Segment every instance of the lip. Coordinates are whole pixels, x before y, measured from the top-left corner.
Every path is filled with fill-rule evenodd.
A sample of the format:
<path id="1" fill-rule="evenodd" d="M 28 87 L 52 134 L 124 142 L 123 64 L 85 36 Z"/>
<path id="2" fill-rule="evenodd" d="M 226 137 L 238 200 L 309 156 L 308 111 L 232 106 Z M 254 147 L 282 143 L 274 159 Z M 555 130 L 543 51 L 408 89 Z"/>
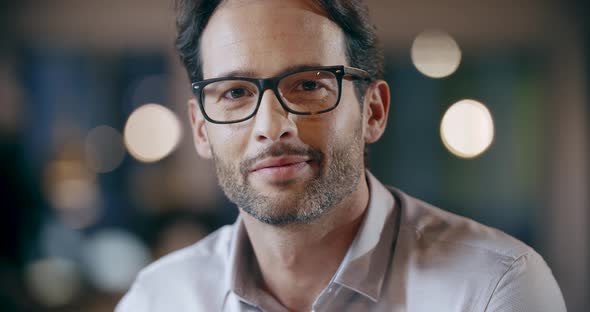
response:
<path id="1" fill-rule="evenodd" d="M 303 156 L 284 156 L 280 157 L 276 157 L 268 158 L 258 162 L 253 165 L 250 171 L 255 172 L 264 169 L 268 169 L 284 167 L 293 166 L 303 163 L 309 162 L 311 160 L 307 157 Z"/>
<path id="2" fill-rule="evenodd" d="M 262 183 L 269 183 L 273 185 L 280 185 L 284 186 L 284 184 L 307 175 L 309 172 L 311 160 L 309 157 L 299 156 L 285 156 L 279 157 L 268 158 L 256 163 L 252 168 L 250 172 L 253 178 Z"/>

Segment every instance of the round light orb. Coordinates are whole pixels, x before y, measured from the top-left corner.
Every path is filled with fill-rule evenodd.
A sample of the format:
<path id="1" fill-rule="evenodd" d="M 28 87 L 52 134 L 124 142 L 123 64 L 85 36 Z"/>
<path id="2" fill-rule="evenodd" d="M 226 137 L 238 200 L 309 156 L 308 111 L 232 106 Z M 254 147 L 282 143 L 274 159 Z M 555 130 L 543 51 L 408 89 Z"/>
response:
<path id="1" fill-rule="evenodd" d="M 425 75 L 432 78 L 441 78 L 449 76 L 456 71 L 461 61 L 461 51 L 455 40 L 446 32 L 438 30 L 426 30 L 418 35 L 414 40 L 411 49 L 411 56 L 413 63 L 418 70 Z"/>
<path id="2" fill-rule="evenodd" d="M 100 212 L 98 186 L 95 181 L 84 179 L 66 179 L 57 182 L 54 187 L 50 199 L 56 209 L 61 220 L 74 229 L 79 229 L 87 227 L 95 223 L 98 219 Z"/>
<path id="3" fill-rule="evenodd" d="M 84 245 L 82 231 L 74 229 L 57 218 L 49 220 L 47 220 L 41 229 L 39 236 L 39 245 L 41 254 L 46 255 L 51 258 L 72 259 L 78 259 L 80 255 L 80 251 Z"/>
<path id="4" fill-rule="evenodd" d="M 94 173 L 89 171 L 82 160 L 58 160 L 48 164 L 45 170 L 45 189 L 47 198 L 55 209 L 59 218 L 69 226 L 77 229 L 86 227 L 97 221 L 101 210 L 99 191 L 99 187 L 95 179 Z"/>
<path id="5" fill-rule="evenodd" d="M 169 155 L 177 146 L 180 141 L 181 135 L 181 126 L 179 121 L 175 114 L 170 110 L 163 106 L 158 104 L 147 104 L 140 107 L 133 112 L 128 119 L 124 131 L 124 138 L 125 144 L 128 150 L 133 157 L 143 162 L 155 162 Z"/>
<path id="6" fill-rule="evenodd" d="M 99 173 L 106 173 L 114 170 L 120 165 L 124 158 L 125 154 L 125 148 L 123 144 L 123 140 L 121 134 L 113 128 L 108 126 L 98 126 L 90 131 L 86 137 L 85 142 L 85 157 L 87 165 L 92 171 Z"/>
<path id="7" fill-rule="evenodd" d="M 35 299 L 44 306 L 54 308 L 66 305 L 75 300 L 81 289 L 81 277 L 75 264 L 68 260 L 60 258 L 46 258 L 31 263 L 26 266 L 25 273 L 25 279 L 27 287 Z"/>
<path id="8" fill-rule="evenodd" d="M 130 287 L 139 271 L 150 262 L 150 256 L 148 247 L 132 234 L 122 230 L 110 229 L 106 229 L 96 233 L 86 241 L 83 251 L 83 257 L 90 282 L 99 289 L 108 292 L 124 292 Z"/>
<path id="9" fill-rule="evenodd" d="M 98 194 L 97 186 L 95 182 L 88 179 L 74 178 L 70 179 L 66 179 L 57 181 L 53 188 L 53 192 L 51 197 L 51 201 L 57 209 L 64 210 L 77 210 L 84 209 L 96 205 Z"/>
<path id="10" fill-rule="evenodd" d="M 450 152 L 459 157 L 464 158 L 471 158 L 481 155 L 491 144 L 494 137 L 494 125 L 492 117 L 489 111 L 484 104 L 473 100 L 465 99 L 454 104 L 447 110 L 442 119 L 440 130 L 443 143 Z"/>

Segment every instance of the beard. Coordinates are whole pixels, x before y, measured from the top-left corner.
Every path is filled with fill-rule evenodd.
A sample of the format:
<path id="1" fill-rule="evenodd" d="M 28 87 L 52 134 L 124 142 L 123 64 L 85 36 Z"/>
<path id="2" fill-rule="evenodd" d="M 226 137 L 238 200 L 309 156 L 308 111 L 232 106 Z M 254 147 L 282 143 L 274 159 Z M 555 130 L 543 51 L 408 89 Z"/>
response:
<path id="1" fill-rule="evenodd" d="M 336 142 L 329 147 L 326 155 L 319 150 L 309 147 L 299 147 L 283 143 L 277 143 L 270 146 L 254 157 L 243 160 L 238 165 L 228 162 L 213 151 L 215 166 L 219 184 L 228 198 L 241 209 L 256 219 L 264 223 L 272 225 L 308 224 L 324 215 L 333 207 L 353 192 L 358 184 L 364 166 L 363 157 L 364 147 L 360 121 L 350 137 Z M 317 163 L 318 167 L 313 176 L 299 192 L 286 190 L 275 195 L 261 192 L 254 188 L 248 179 L 249 170 L 253 164 L 260 160 L 270 157 L 278 157 L 287 155 L 304 156 Z M 281 186 L 288 188 L 290 181 Z"/>

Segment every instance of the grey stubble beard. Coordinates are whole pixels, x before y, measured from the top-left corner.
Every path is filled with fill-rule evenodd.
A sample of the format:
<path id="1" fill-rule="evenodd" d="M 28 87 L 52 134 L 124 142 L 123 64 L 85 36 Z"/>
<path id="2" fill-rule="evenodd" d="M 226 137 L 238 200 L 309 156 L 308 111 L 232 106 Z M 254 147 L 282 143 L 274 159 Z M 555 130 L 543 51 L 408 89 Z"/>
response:
<path id="1" fill-rule="evenodd" d="M 308 147 L 302 148 L 280 143 L 270 146 L 255 157 L 243 161 L 237 166 L 226 162 L 213 151 L 214 161 L 219 184 L 228 198 L 242 210 L 261 222 L 271 225 L 310 224 L 324 215 L 356 189 L 363 169 L 363 159 L 362 126 L 359 121 L 359 124 L 352 133 L 352 137 L 335 143 L 328 152 L 331 161 L 326 167 L 325 162 L 327 158 L 318 150 Z M 319 164 L 316 174 L 301 193 L 282 196 L 270 196 L 257 191 L 250 183 L 248 179 L 248 170 L 252 164 L 258 160 L 273 156 L 277 157 L 282 155 L 302 155 L 308 157 Z"/>

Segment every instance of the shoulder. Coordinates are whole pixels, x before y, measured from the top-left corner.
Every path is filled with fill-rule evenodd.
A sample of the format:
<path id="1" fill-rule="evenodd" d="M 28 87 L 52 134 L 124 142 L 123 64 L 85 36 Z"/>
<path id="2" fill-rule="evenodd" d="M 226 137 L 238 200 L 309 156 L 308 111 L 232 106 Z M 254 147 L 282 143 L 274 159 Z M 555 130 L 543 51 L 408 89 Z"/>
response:
<path id="1" fill-rule="evenodd" d="M 535 252 L 531 247 L 503 232 L 472 220 L 446 211 L 408 195 L 394 188 L 390 189 L 402 205 L 400 226 L 405 235 L 412 240 L 420 241 L 422 247 L 435 247 L 442 245 L 447 248 L 453 246 L 457 248 L 472 250 L 476 252 L 486 254 L 490 256 L 515 260 L 521 256 Z"/>
<path id="2" fill-rule="evenodd" d="M 562 295 L 550 269 L 542 258 L 533 248 L 501 231 L 484 225 L 473 220 L 448 212 L 412 197 L 394 188 L 389 188 L 401 204 L 400 228 L 396 250 L 396 264 L 406 268 L 406 273 L 416 279 L 417 284 L 424 285 L 419 291 L 425 293 L 432 287 L 433 300 L 440 294 L 441 303 L 450 298 L 471 298 L 468 309 L 483 309 L 493 311 L 522 311 L 517 309 L 542 305 L 553 307 L 553 311 L 566 311 Z M 448 288 L 450 292 L 440 291 Z"/>
<path id="3" fill-rule="evenodd" d="M 203 307 L 214 302 L 223 302 L 227 287 L 226 283 L 229 266 L 228 264 L 234 225 L 228 225 L 221 228 L 194 244 L 190 246 L 172 253 L 154 262 L 142 270 L 138 275 L 132 287 L 118 305 L 117 311 L 149 311 L 165 311 L 171 307 L 178 306 L 180 312 L 189 307 Z"/>
<path id="4" fill-rule="evenodd" d="M 192 245 L 169 254 L 154 262 L 142 270 L 138 275 L 138 279 L 144 281 L 152 279 L 157 279 L 163 276 L 168 280 L 171 274 L 183 276 L 190 275 L 198 272 L 200 276 L 203 272 L 214 271 L 219 272 L 224 270 L 229 255 L 233 229 L 233 225 L 227 225 L 219 229 Z"/>

